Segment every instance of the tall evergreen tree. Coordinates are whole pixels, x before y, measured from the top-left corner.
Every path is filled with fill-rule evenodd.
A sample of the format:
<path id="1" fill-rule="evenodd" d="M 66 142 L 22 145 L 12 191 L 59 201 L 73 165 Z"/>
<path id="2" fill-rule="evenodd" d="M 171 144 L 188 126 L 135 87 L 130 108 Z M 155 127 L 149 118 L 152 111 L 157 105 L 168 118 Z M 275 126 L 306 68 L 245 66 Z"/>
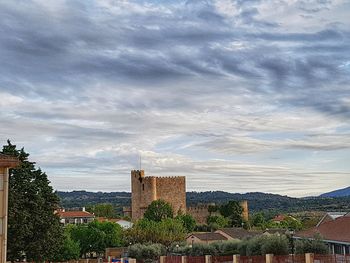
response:
<path id="1" fill-rule="evenodd" d="M 35 163 L 28 160 L 29 154 L 25 152 L 23 148 L 19 150 L 9 140 L 7 145 L 4 146 L 2 152 L 7 155 L 18 157 L 21 163 L 19 167 L 10 170 L 9 181 L 9 200 L 8 227 L 8 260 L 15 261 L 25 255 L 28 261 L 41 261 L 49 259 L 56 253 L 63 240 L 63 231 L 58 216 L 53 213 L 57 209 L 59 204 L 59 197 L 54 193 L 46 174 L 39 169 L 35 168 Z"/>

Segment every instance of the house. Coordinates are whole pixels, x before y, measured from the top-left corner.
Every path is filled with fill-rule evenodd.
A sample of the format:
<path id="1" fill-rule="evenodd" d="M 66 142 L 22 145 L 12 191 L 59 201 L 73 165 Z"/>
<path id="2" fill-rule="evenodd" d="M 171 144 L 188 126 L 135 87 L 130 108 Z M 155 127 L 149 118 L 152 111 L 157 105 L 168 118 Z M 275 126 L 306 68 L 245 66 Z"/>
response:
<path id="1" fill-rule="evenodd" d="M 94 221 L 95 217 L 95 215 L 88 212 L 83 208 L 83 210 L 81 211 L 67 211 L 64 209 L 58 210 L 57 213 L 58 214 L 60 218 L 60 222 L 64 225 L 73 224 L 86 224 L 91 222 Z"/>
<path id="2" fill-rule="evenodd" d="M 296 239 L 301 239 L 305 238 L 310 239 L 314 239 L 315 235 L 320 234 L 323 240 L 328 246 L 330 250 L 333 254 L 350 254 L 350 212 L 342 216 L 339 216 L 332 220 L 324 220 L 323 218 L 317 226 L 304 231 L 297 232 L 294 237 Z"/>
<path id="3" fill-rule="evenodd" d="M 187 243 L 191 245 L 200 243 L 204 244 L 208 244 L 216 242 L 225 241 L 229 240 L 226 237 L 219 233 L 211 232 L 204 232 L 202 233 L 193 233 L 187 236 L 186 241 Z"/>
<path id="4" fill-rule="evenodd" d="M 236 239 L 240 240 L 245 238 L 249 238 L 262 234 L 262 232 L 258 231 L 249 231 L 243 228 L 238 228 L 234 227 L 232 228 L 223 228 L 216 231 L 214 232 L 220 234 L 227 238 L 229 240 Z"/>

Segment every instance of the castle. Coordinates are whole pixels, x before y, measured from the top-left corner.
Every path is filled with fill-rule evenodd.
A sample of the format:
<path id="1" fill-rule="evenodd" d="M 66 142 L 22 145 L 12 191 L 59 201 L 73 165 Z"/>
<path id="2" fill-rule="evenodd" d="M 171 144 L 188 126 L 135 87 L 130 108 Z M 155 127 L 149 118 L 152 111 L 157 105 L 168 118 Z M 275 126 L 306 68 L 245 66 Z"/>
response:
<path id="1" fill-rule="evenodd" d="M 144 170 L 131 170 L 131 182 L 132 198 L 131 213 L 133 221 L 137 220 L 143 217 L 143 215 L 147 208 L 152 202 L 156 200 L 161 199 L 171 204 L 175 215 L 179 213 L 186 213 L 186 187 L 185 176 L 165 177 L 145 176 Z"/>
<path id="2" fill-rule="evenodd" d="M 147 208 L 153 201 L 161 199 L 167 202 L 172 206 L 175 216 L 180 213 L 184 214 L 187 213 L 193 216 L 197 223 L 202 224 L 206 224 L 206 219 L 210 214 L 208 210 L 209 205 L 200 205 L 193 207 L 188 207 L 186 210 L 186 183 L 185 176 L 163 177 L 145 176 L 144 170 L 131 170 L 131 188 L 132 192 L 131 205 L 131 210 L 125 207 L 123 210 L 126 215 L 131 215 L 132 220 L 135 221 L 142 218 Z M 247 201 L 241 201 L 241 205 L 243 209 L 242 216 L 244 220 L 248 221 L 248 205 Z"/>

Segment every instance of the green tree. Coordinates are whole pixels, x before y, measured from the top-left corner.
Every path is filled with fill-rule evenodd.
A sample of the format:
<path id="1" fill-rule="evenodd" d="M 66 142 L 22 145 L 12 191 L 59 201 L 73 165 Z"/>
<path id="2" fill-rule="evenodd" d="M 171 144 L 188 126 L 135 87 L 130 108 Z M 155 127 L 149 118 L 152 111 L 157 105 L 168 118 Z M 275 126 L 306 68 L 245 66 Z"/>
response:
<path id="1" fill-rule="evenodd" d="M 217 230 L 216 229 L 228 227 L 230 224 L 229 219 L 222 216 L 223 215 L 218 215 L 216 216 L 209 216 L 207 219 L 207 223 L 209 227 L 213 230 Z"/>
<path id="2" fill-rule="evenodd" d="M 287 255 L 289 252 L 289 242 L 286 236 L 284 235 L 270 235 L 265 238 L 265 243 L 264 241 L 261 248 L 262 254 L 262 255 L 266 254 L 283 255 Z"/>
<path id="3" fill-rule="evenodd" d="M 243 222 L 242 215 L 243 209 L 239 203 L 235 201 L 229 201 L 229 202 L 225 204 L 220 206 L 219 210 L 221 215 L 229 219 L 230 221 L 230 225 L 236 227 L 241 227 Z"/>
<path id="4" fill-rule="evenodd" d="M 280 223 L 281 227 L 282 228 L 292 230 L 301 230 L 303 227 L 302 222 L 293 217 L 289 216 L 288 216 Z"/>
<path id="5" fill-rule="evenodd" d="M 117 224 L 110 222 L 102 222 L 94 221 L 86 225 L 76 225 L 71 227 L 70 232 L 71 238 L 75 241 L 79 243 L 80 249 L 80 254 L 85 256 L 89 253 L 95 252 L 99 254 L 103 253 L 107 247 L 117 247 L 122 245 L 123 233 L 121 226 Z"/>
<path id="6" fill-rule="evenodd" d="M 196 225 L 196 222 L 192 215 L 187 214 L 183 214 L 185 215 L 179 215 L 174 218 L 182 222 L 183 226 L 184 226 L 188 233 L 193 231 Z"/>
<path id="7" fill-rule="evenodd" d="M 159 222 L 164 219 L 169 218 L 173 218 L 173 210 L 170 204 L 168 203 L 163 200 L 155 200 L 149 205 L 145 213 L 144 214 L 144 218 L 146 218 L 153 221 Z"/>
<path id="8" fill-rule="evenodd" d="M 126 241 L 133 244 L 140 243 L 159 243 L 164 245 L 168 247 L 175 242 L 179 242 L 183 241 L 186 235 L 186 230 L 181 221 L 176 219 L 170 219 L 172 218 L 165 219 L 159 222 L 154 221 L 143 218 L 135 223 L 132 228 L 126 230 L 125 235 Z"/>
<path id="9" fill-rule="evenodd" d="M 295 243 L 295 250 L 296 254 L 312 253 L 319 254 L 327 254 L 329 251 L 327 246 L 323 241 L 322 237 L 319 235 L 315 235 L 313 239 L 308 239 L 296 240 Z"/>
<path id="10" fill-rule="evenodd" d="M 264 216 L 263 213 L 255 213 L 252 217 L 250 221 L 251 221 L 251 225 L 255 227 L 262 228 L 260 229 L 265 229 L 266 221 Z"/>
<path id="11" fill-rule="evenodd" d="M 87 208 L 87 212 L 88 211 L 95 214 L 95 216 L 99 217 L 114 218 L 116 217 L 116 213 L 114 208 L 112 204 L 106 203 L 102 204 L 97 204 L 93 206 Z"/>
<path id="12" fill-rule="evenodd" d="M 43 261 L 53 256 L 61 245 L 63 241 L 63 229 L 59 222 L 59 217 L 53 212 L 58 208 L 59 202 L 59 197 L 55 194 L 45 173 L 35 167 L 35 163 L 28 160 L 29 154 L 25 152 L 23 148 L 19 150 L 9 140 L 7 145 L 3 147 L 2 153 L 12 156 L 18 157 L 20 161 L 20 166 L 10 170 L 9 179 L 9 190 L 8 235 L 8 252 L 7 256 L 9 261 L 14 261 L 21 258 L 23 252 L 28 261 Z"/>
<path id="13" fill-rule="evenodd" d="M 128 250 L 129 250 L 129 256 L 138 260 L 145 260 L 146 262 L 150 261 L 151 262 L 156 261 L 161 255 L 165 255 L 166 252 L 164 247 L 160 244 L 141 244 L 137 244 L 131 245 Z"/>
<path id="14" fill-rule="evenodd" d="M 65 238 L 63 243 L 58 251 L 58 253 L 53 256 L 50 260 L 57 262 L 67 261 L 72 260 L 78 260 L 80 255 L 80 249 L 79 242 L 72 240 L 70 235 L 70 231 L 69 227 L 65 229 L 64 238 Z"/>

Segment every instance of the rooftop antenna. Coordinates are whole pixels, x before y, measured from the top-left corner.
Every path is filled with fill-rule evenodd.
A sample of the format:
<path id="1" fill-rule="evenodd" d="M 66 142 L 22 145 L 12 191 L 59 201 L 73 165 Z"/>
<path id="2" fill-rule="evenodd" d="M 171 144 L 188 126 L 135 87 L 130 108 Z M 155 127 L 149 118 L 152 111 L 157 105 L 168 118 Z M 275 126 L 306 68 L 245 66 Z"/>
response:
<path id="1" fill-rule="evenodd" d="M 139 168 L 140 172 L 142 167 L 141 163 L 142 159 L 141 154 L 140 153 L 139 160 L 139 166 L 140 170 Z"/>

